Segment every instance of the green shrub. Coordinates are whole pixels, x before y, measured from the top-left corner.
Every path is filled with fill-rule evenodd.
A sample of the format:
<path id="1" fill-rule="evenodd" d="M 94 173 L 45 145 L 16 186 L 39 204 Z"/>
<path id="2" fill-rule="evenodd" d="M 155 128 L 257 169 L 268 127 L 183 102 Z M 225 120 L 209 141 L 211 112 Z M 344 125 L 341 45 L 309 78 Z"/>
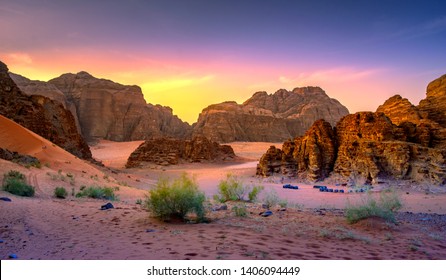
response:
<path id="1" fill-rule="evenodd" d="M 247 210 L 245 206 L 244 205 L 242 206 L 234 206 L 232 209 L 237 217 L 246 217 L 247 215 Z"/>
<path id="2" fill-rule="evenodd" d="M 346 218 L 349 223 L 355 223 L 361 220 L 366 219 L 372 217 L 378 217 L 382 218 L 388 222 L 396 223 L 395 216 L 395 212 L 399 210 L 402 206 L 400 199 L 394 191 L 388 192 L 382 192 L 380 196 L 378 201 L 369 194 L 363 201 L 362 204 L 356 205 L 347 205 L 345 210 L 345 214 Z"/>
<path id="3" fill-rule="evenodd" d="M 231 201 L 244 200 L 245 194 L 248 193 L 249 201 L 255 201 L 259 193 L 263 190 L 263 186 L 254 186 L 250 191 L 249 187 L 244 186 L 242 181 L 238 177 L 228 173 L 226 179 L 221 181 L 218 186 L 218 194 L 214 196 L 214 199 L 221 202 Z"/>
<path id="4" fill-rule="evenodd" d="M 18 179 L 13 178 L 9 178 L 4 182 L 3 187 L 4 190 L 11 193 L 15 195 L 22 196 L 30 197 L 34 196 L 35 192 L 35 189 L 31 186 L 30 186 L 23 181 Z"/>
<path id="5" fill-rule="evenodd" d="M 262 186 L 253 186 L 252 190 L 248 193 L 248 195 L 249 201 L 253 202 L 257 200 L 258 194 L 265 188 Z"/>
<path id="6" fill-rule="evenodd" d="M 66 198 L 68 194 L 67 190 L 63 187 L 56 187 L 54 191 L 54 196 L 57 198 L 65 199 Z"/>
<path id="7" fill-rule="evenodd" d="M 88 197 L 98 199 L 116 200 L 118 198 L 117 197 L 114 192 L 114 189 L 110 187 L 104 187 L 92 186 L 88 187 L 82 186 L 79 193 L 76 194 L 76 197 Z"/>
<path id="8" fill-rule="evenodd" d="M 225 180 L 221 180 L 218 186 L 219 195 L 220 201 L 224 202 L 227 201 L 231 201 L 242 200 L 246 192 L 246 190 L 243 185 L 241 181 L 235 176 L 231 174 L 227 174 L 227 178 Z"/>
<path id="9" fill-rule="evenodd" d="M 12 170 L 10 171 L 4 175 L 3 182 L 3 190 L 4 190 L 11 193 L 15 195 L 22 196 L 30 197 L 34 196 L 35 192 L 35 189 L 31 186 L 26 183 L 26 176 L 18 171 Z"/>
<path id="10" fill-rule="evenodd" d="M 194 178 L 190 178 L 187 174 L 183 174 L 181 177 L 171 182 L 167 179 L 160 179 L 154 189 L 150 190 L 146 198 L 145 203 L 146 208 L 153 213 L 155 217 L 165 220 L 176 217 L 184 220 L 189 213 L 195 213 L 199 221 L 200 220 L 204 219 L 205 212 L 205 208 L 203 204 L 205 201 L 205 196 L 203 192 L 199 191 L 198 186 Z"/>
<path id="11" fill-rule="evenodd" d="M 5 181 L 9 179 L 15 179 L 23 181 L 27 180 L 26 179 L 25 175 L 18 171 L 14 170 L 10 170 L 9 172 L 4 175 L 4 181 Z"/>

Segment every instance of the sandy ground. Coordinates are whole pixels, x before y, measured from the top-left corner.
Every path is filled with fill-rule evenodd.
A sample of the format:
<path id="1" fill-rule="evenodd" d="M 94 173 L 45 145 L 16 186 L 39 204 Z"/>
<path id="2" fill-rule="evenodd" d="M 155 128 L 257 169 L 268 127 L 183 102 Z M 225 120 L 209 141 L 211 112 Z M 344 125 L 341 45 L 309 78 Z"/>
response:
<path id="1" fill-rule="evenodd" d="M 42 168 L 27 168 L 0 159 L 0 181 L 5 172 L 14 169 L 26 174 L 29 183 L 36 188 L 36 195 L 32 198 L 18 197 L 0 190 L 0 197 L 12 198 L 12 202 L 0 201 L 0 259 L 7 259 L 10 253 L 16 254 L 21 259 L 446 259 L 446 195 L 407 189 L 398 189 L 405 207 L 397 215 L 398 225 L 390 224 L 378 219 L 370 219 L 351 225 L 347 223 L 342 210 L 348 203 L 355 203 L 363 199 L 364 194 L 320 193 L 311 186 L 296 182 L 289 182 L 300 186 L 299 190 L 282 189 L 281 177 L 263 179 L 255 176 L 256 161 L 272 143 L 231 143 L 237 155 L 245 159 L 233 163 L 215 164 L 193 164 L 165 167 L 149 165 L 142 169 L 123 169 L 128 156 L 141 142 L 118 143 L 102 141 L 92 147 L 93 156 L 104 163 L 106 167 L 97 167 L 76 158 L 35 135 L 24 132 L 22 127 L 4 123 L 0 118 L 0 144 L 35 155 L 45 163 Z M 144 198 L 148 189 L 152 188 L 160 177 L 176 178 L 184 172 L 192 174 L 208 197 L 216 193 L 218 183 L 229 173 L 236 175 L 247 185 L 263 185 L 265 189 L 260 197 L 273 190 L 283 199 L 287 200 L 289 205 L 285 210 L 274 207 L 272 216 L 263 217 L 258 214 L 264 211 L 260 203 L 246 203 L 248 217 L 237 217 L 231 209 L 235 206 L 240 206 L 240 202 L 227 203 L 228 210 L 207 212 L 210 223 L 163 223 L 151 217 L 136 201 Z M 57 199 L 52 196 L 55 186 L 63 186 L 71 193 L 77 193 L 83 185 L 111 186 L 117 189 L 118 201 L 112 201 L 115 208 L 107 210 L 99 210 L 107 201 L 70 196 L 66 199 Z M 7 140 L 18 133 L 23 133 L 21 137 L 13 141 Z M 347 187 L 331 186 L 339 189 Z"/>

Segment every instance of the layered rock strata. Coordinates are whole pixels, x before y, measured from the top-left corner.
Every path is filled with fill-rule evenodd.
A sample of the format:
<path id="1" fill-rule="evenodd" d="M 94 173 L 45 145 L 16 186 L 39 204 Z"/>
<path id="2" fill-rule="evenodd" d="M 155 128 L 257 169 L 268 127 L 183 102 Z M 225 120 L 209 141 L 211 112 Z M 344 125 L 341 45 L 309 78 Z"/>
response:
<path id="1" fill-rule="evenodd" d="M 225 102 L 208 106 L 202 112 L 193 128 L 193 135 L 202 135 L 214 141 L 224 143 L 236 141 L 253 141 L 274 142 L 283 141 L 301 135 L 317 120 L 322 118 L 333 125 L 342 117 L 348 114 L 348 110 L 336 100 L 331 98 L 319 87 L 296 88 L 292 91 L 280 90 L 273 94 L 268 94 L 264 92 L 257 92 L 249 99 L 240 105 L 235 102 Z"/>
<path id="2" fill-rule="evenodd" d="M 122 85 L 109 80 L 96 78 L 86 72 L 80 72 L 76 74 L 65 74 L 48 82 L 56 87 L 64 93 L 68 102 L 75 104 L 82 133 L 88 140 L 101 139 L 105 139 L 115 141 L 127 141 L 147 139 L 164 136 L 182 138 L 190 135 L 191 128 L 188 124 L 183 122 L 177 117 L 173 115 L 170 108 L 157 105 L 146 104 L 140 87 Z"/>
<path id="3" fill-rule="evenodd" d="M 227 145 L 221 145 L 215 142 L 213 142 L 204 137 L 196 137 L 191 140 L 184 140 L 169 138 L 159 138 L 147 140 L 138 147 L 130 156 L 126 164 L 126 168 L 138 167 L 145 163 L 152 163 L 164 166 L 173 165 L 181 163 L 194 162 L 211 162 L 233 160 L 235 156 L 233 149 Z"/>
<path id="4" fill-rule="evenodd" d="M 377 109 L 377 113 L 369 112 L 361 112 L 344 116 L 333 129 L 327 121 L 316 121 L 303 137 L 298 137 L 291 141 L 285 141 L 282 150 L 272 147 L 262 156 L 257 168 L 257 175 L 268 176 L 276 173 L 299 177 L 313 181 L 326 179 L 331 174 L 337 174 L 346 179 L 356 180 L 358 178 L 367 183 L 373 183 L 389 179 L 406 180 L 441 185 L 446 185 L 446 129 L 440 117 L 446 104 L 446 89 L 443 85 L 446 76 L 443 76 L 429 84 L 426 99 L 422 100 L 419 106 L 414 106 L 407 100 L 398 95 L 392 97 Z"/>

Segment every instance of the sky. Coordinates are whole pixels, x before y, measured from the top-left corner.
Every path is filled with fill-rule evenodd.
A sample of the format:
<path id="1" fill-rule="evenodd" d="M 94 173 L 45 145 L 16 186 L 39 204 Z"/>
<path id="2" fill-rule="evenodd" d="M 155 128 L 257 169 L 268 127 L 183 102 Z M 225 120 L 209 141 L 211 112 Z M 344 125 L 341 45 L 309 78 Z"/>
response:
<path id="1" fill-rule="evenodd" d="M 321 86 L 329 96 L 337 99 L 352 112 L 368 110 L 373 111 L 388 98 L 396 94 L 407 98 L 416 105 L 425 97 L 427 83 L 446 73 L 446 1 L 364 1 L 360 0 L 338 1 L 228 0 L 224 1 L 186 0 L 126 0 L 89 1 L 41 0 L 0 0 L 0 60 L 7 64 L 10 71 L 32 79 L 46 81 L 66 73 L 88 72 L 96 77 L 109 79 L 122 84 L 140 85 L 147 102 L 171 107 L 180 118 L 191 123 L 195 122 L 201 110 L 209 105 L 226 101 L 243 102 L 259 90 L 273 93 L 278 90 L 306 86 Z"/>

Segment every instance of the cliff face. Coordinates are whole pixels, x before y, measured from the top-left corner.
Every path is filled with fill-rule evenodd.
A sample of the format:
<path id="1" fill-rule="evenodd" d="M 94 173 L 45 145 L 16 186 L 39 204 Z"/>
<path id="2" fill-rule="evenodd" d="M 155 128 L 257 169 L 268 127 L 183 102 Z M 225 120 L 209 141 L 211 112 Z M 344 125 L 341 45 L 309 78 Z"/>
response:
<path id="1" fill-rule="evenodd" d="M 441 125 L 442 127 L 446 127 L 446 75 L 444 75 L 439 78 L 435 80 L 430 83 L 427 88 L 426 99 L 421 100 L 418 107 L 423 117 L 434 121 Z"/>
<path id="2" fill-rule="evenodd" d="M 292 91 L 280 90 L 273 94 L 268 94 L 264 92 L 255 93 L 252 97 L 240 105 L 235 102 L 226 102 L 209 106 L 202 111 L 197 122 L 194 126 L 193 135 L 203 135 L 214 141 L 221 142 L 244 141 L 255 141 L 274 142 L 286 140 L 304 134 L 314 121 L 323 118 L 333 125 L 343 116 L 348 114 L 348 110 L 341 104 L 337 100 L 329 98 L 323 90 L 317 87 L 306 87 L 302 88 L 297 88 Z"/>
<path id="3" fill-rule="evenodd" d="M 445 87 L 435 86 L 433 90 L 431 85 L 443 85 L 433 81 L 428 88 L 428 92 L 436 91 L 424 100 L 429 100 L 434 95 L 438 103 L 430 103 L 429 110 L 422 106 L 414 106 L 408 100 L 398 96 L 392 97 L 379 107 L 376 113 L 368 112 L 362 112 L 348 115 L 342 118 L 332 130 L 327 122 L 319 121 L 315 122 L 305 135 L 283 144 L 283 151 L 271 147 L 258 163 L 257 175 L 268 176 L 274 173 L 294 175 L 314 181 L 321 180 L 332 174 L 337 174 L 347 179 L 362 178 L 365 182 L 374 183 L 382 179 L 390 179 L 409 180 L 442 185 L 446 184 L 446 129 L 437 120 L 438 115 L 442 112 L 446 102 L 442 98 L 446 93 Z"/>
<path id="4" fill-rule="evenodd" d="M 63 92 L 68 103 L 74 104 L 77 114 L 82 133 L 88 140 L 98 139 L 106 139 L 116 141 L 127 141 L 147 139 L 155 137 L 166 136 L 180 138 L 190 135 L 191 128 L 188 124 L 183 122 L 177 117 L 173 115 L 171 108 L 146 104 L 141 89 L 137 86 L 126 86 L 108 80 L 96 78 L 85 72 L 80 72 L 76 74 L 65 74 L 48 82 Z"/>
<path id="5" fill-rule="evenodd" d="M 64 93 L 55 86 L 49 83 L 35 80 L 31 80 L 23 76 L 13 73 L 9 73 L 9 75 L 22 92 L 23 93 L 30 96 L 37 95 L 43 96 L 58 102 L 63 105 L 65 109 L 69 110 L 73 116 L 79 133 L 81 133 L 81 129 L 77 115 L 76 107 L 72 103 L 68 103 Z"/>
<path id="6" fill-rule="evenodd" d="M 47 97 L 39 95 L 35 95 L 29 96 L 24 94 L 9 76 L 7 66 L 0 61 L 0 114 L 14 121 L 47 139 L 63 148 L 69 152 L 83 159 L 91 159 L 92 155 L 88 146 L 82 137 L 78 132 L 73 115 L 62 104 Z"/>
<path id="7" fill-rule="evenodd" d="M 229 146 L 216 143 L 211 141 L 204 137 L 196 137 L 191 140 L 184 140 L 168 138 L 160 138 L 148 140 L 141 144 L 130 156 L 126 164 L 126 168 L 137 167 L 144 163 L 153 163 L 164 166 L 178 164 L 184 162 L 209 162 L 231 160 L 235 158 L 234 150 Z"/>

